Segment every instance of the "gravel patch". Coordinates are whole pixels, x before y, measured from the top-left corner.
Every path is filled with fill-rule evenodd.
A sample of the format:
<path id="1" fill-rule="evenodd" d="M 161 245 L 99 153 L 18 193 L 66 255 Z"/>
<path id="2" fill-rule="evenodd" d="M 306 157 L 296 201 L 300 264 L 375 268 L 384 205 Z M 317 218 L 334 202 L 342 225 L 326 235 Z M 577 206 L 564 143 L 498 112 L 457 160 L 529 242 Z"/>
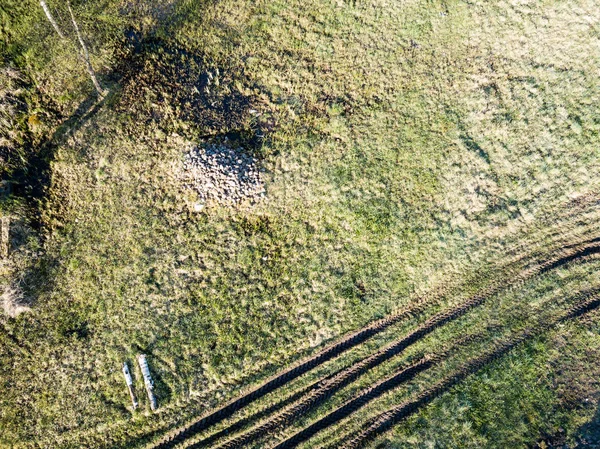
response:
<path id="1" fill-rule="evenodd" d="M 225 205 L 232 205 L 246 201 L 253 203 L 264 197 L 265 192 L 259 167 L 256 159 L 245 152 L 243 148 L 231 148 L 224 144 L 209 144 L 193 147 L 184 157 L 184 173 L 185 187 L 193 189 L 198 193 L 199 201 L 195 207 L 196 211 L 201 211 L 206 203 L 214 202 Z"/>

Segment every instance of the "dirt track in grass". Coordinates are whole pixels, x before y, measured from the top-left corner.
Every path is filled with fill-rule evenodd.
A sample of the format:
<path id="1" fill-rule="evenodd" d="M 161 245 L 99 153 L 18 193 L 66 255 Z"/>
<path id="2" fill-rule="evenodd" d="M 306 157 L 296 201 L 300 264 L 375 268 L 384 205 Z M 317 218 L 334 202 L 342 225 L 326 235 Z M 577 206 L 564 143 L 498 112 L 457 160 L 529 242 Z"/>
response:
<path id="1" fill-rule="evenodd" d="M 583 294 L 583 301 L 569 308 L 567 312 L 555 320 L 542 323 L 536 329 L 529 329 L 498 344 L 493 350 L 486 353 L 465 363 L 453 374 L 444 378 L 412 399 L 408 400 L 370 420 L 365 428 L 356 435 L 347 435 L 334 445 L 338 449 L 355 449 L 363 446 L 377 436 L 383 433 L 459 383 L 469 376 L 475 373 L 487 365 L 505 354 L 534 335 L 550 328 L 560 322 L 578 317 L 598 308 L 600 304 L 600 295 L 597 288 L 592 291 Z"/>
<path id="2" fill-rule="evenodd" d="M 310 387 L 279 404 L 270 408 L 276 414 L 218 447 L 225 448 L 243 447 L 256 439 L 284 426 L 324 401 L 341 388 L 347 385 L 370 369 L 399 354 L 405 349 L 446 323 L 463 315 L 473 308 L 482 304 L 491 296 L 508 287 L 507 278 L 503 277 L 494 281 L 486 288 L 461 304 L 434 315 L 413 331 L 379 351 L 334 375 L 321 380 Z M 313 356 L 274 376 L 260 386 L 182 429 L 172 432 L 153 448 L 170 448 L 185 442 L 201 432 L 227 418 L 245 406 L 325 362 L 335 357 L 408 317 L 422 312 L 426 305 L 430 305 L 431 297 L 428 301 L 414 304 L 387 318 L 378 321 L 350 335 Z M 595 237 L 582 243 L 565 245 L 542 263 L 536 264 L 518 273 L 512 273 L 512 288 L 516 287 L 534 276 L 568 263 L 600 252 L 600 244 Z M 244 419 L 206 439 L 195 443 L 189 447 L 198 448 L 214 442 L 221 436 L 230 435 L 248 424 L 251 419 Z M 257 418 L 263 417 L 269 413 L 262 411 Z M 520 261 L 525 256 L 516 258 Z"/>

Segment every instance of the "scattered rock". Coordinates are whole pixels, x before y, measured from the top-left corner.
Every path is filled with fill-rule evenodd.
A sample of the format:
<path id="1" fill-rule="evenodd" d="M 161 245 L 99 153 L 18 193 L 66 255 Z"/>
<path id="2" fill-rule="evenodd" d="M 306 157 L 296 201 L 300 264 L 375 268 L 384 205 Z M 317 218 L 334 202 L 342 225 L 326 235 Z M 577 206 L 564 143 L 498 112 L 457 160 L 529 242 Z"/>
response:
<path id="1" fill-rule="evenodd" d="M 227 205 L 232 205 L 245 201 L 255 202 L 266 195 L 256 159 L 248 154 L 241 148 L 231 148 L 222 143 L 220 144 L 209 144 L 193 147 L 185 156 L 183 164 L 183 177 L 186 188 L 194 189 L 199 194 L 199 201 L 193 206 L 196 212 L 202 211 L 206 203 L 211 202 Z"/>

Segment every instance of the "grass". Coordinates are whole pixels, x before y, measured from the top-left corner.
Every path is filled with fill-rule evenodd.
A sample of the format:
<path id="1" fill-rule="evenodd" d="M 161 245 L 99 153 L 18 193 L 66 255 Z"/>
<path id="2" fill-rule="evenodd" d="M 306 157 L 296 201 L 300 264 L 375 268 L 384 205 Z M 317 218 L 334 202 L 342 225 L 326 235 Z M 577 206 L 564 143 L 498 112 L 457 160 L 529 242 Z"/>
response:
<path id="1" fill-rule="evenodd" d="M 567 323 L 515 350 L 435 401 L 420 413 L 408 419 L 406 424 L 398 427 L 394 434 L 380 441 L 382 447 L 427 447 L 439 445 L 447 447 L 520 447 L 531 445 L 545 433 L 555 433 L 560 428 L 577 428 L 568 420 L 589 419 L 594 408 L 591 404 L 586 407 L 585 396 L 589 397 L 591 390 L 584 388 L 578 392 L 582 395 L 572 403 L 575 407 L 566 407 L 564 393 L 569 390 L 568 396 L 578 390 L 581 380 L 569 379 L 570 388 L 560 391 L 557 387 L 555 368 L 568 377 L 578 372 L 565 362 L 556 362 L 562 347 L 557 342 L 573 341 L 573 346 L 579 346 L 579 338 L 586 338 L 589 358 L 596 345 L 590 341 L 595 337 L 586 325 Z M 487 350 L 501 337 L 513 334 L 543 317 L 551 316 L 563 308 L 570 292 L 595 285 L 593 274 L 596 263 L 575 269 L 563 270 L 558 276 L 554 275 L 531 281 L 523 288 L 501 295 L 463 319 L 443 327 L 432 337 L 414 349 L 417 354 L 425 348 L 438 348 L 445 342 L 455 341 L 468 332 L 480 331 L 485 326 L 494 326 L 489 338 L 483 338 L 475 346 L 460 350 L 459 355 L 391 394 L 385 396 L 343 426 L 328 432 L 328 439 L 352 429 L 358 430 L 365 418 L 399 403 L 410 395 L 430 386 L 443 372 L 450 372 L 460 363 Z M 387 373 L 403 361 L 399 360 L 392 365 L 378 370 Z M 318 439 L 302 447 L 318 447 L 322 440 Z M 371 386 L 372 379 L 363 379 L 362 385 Z M 588 367 L 595 366 L 595 357 L 591 356 Z M 382 373 L 372 373 L 373 378 L 383 377 Z"/>
<path id="2" fill-rule="evenodd" d="M 72 48 L 58 40 L 33 1 L 23 3 L 26 14 L 4 13 L 11 30 L 1 49 L 33 82 L 32 90 L 51 113 L 40 132 L 51 145 L 50 182 L 42 203 L 1 209 L 27 220 L 29 207 L 40 211 L 42 255 L 34 238 L 18 246 L 3 268 L 2 283 L 24 289 L 32 310 L 14 318 L 4 317 L 0 361 L 0 444 L 9 447 L 141 447 L 152 435 L 219 403 L 331 339 L 396 309 L 416 290 L 424 290 L 450 275 L 463 276 L 500 257 L 509 243 L 531 239 L 529 231 L 561 211 L 569 197 L 598 190 L 598 89 L 597 12 L 590 1 L 525 4 L 447 1 L 363 2 L 328 1 L 186 2 L 136 3 L 123 15 L 119 1 L 89 2 L 75 5 L 102 81 L 111 88 L 111 96 L 62 139 L 51 140 L 55 131 L 93 91 Z M 583 362 L 582 347 L 595 352 L 598 339 L 587 334 L 588 324 L 569 324 L 511 354 L 399 427 L 381 443 L 390 447 L 443 445 L 516 447 L 532 444 L 561 426 L 571 439 L 593 409 L 572 410 L 555 394 L 549 374 L 537 386 L 534 379 L 562 368 L 595 395 L 598 388 L 588 375 L 567 368 Z M 181 189 L 176 174 L 186 142 L 229 135 L 260 156 L 267 175 L 267 202 L 235 209 L 216 207 L 199 214 L 193 212 L 194 195 Z M 144 351 L 156 380 L 160 413 L 149 413 L 140 374 L 134 373 L 142 410 L 132 413 L 119 365 Z M 462 319 L 454 332 L 489 319 L 492 309 Z M 557 340 L 570 333 L 568 354 L 557 353 Z M 219 85 L 206 86 L 206 73 L 218 71 Z M 543 288 L 553 290 L 564 284 L 551 275 Z M 142 38 L 139 48 L 127 38 L 132 28 Z M 518 295 L 506 297 L 507 310 L 523 301 Z M 435 334 L 427 344 L 434 347 L 444 336 Z M 582 273 L 581 286 L 594 274 Z M 503 400 L 507 408 L 491 407 Z"/>
<path id="3" fill-rule="evenodd" d="M 548 444 L 566 440 L 573 444 L 573 440 L 581 439 L 582 425 L 592 420 L 596 412 L 591 393 L 596 387 L 589 385 L 588 375 L 596 369 L 597 360 L 595 336 L 586 325 L 570 324 L 530 343 L 457 388 L 439 399 L 421 415 L 412 419 L 400 430 L 379 442 L 379 447 L 428 447 L 432 446 L 487 447 L 522 447 Z M 571 394 L 577 395 L 577 399 L 569 404 Z M 582 376 L 580 369 L 588 369 L 587 374 Z M 570 366 L 566 374 L 564 366 Z M 589 348 L 585 353 L 583 347 Z"/>

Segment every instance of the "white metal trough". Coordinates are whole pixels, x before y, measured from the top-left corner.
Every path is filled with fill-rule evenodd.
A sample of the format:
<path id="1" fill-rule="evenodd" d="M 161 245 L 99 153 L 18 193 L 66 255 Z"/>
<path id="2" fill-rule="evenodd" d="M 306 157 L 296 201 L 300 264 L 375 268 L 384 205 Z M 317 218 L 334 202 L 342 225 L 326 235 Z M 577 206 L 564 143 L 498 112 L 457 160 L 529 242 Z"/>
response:
<path id="1" fill-rule="evenodd" d="M 147 393 L 150 403 L 151 408 L 153 411 L 157 409 L 157 404 L 156 399 L 153 392 L 154 386 L 150 373 L 145 354 L 139 354 L 138 357 L 138 361 L 143 377 Z"/>
<path id="2" fill-rule="evenodd" d="M 134 392 L 133 386 L 133 382 L 131 374 L 128 367 L 127 362 L 122 363 L 124 364 L 122 369 L 131 398 L 134 411 L 138 407 L 138 403 Z"/>

